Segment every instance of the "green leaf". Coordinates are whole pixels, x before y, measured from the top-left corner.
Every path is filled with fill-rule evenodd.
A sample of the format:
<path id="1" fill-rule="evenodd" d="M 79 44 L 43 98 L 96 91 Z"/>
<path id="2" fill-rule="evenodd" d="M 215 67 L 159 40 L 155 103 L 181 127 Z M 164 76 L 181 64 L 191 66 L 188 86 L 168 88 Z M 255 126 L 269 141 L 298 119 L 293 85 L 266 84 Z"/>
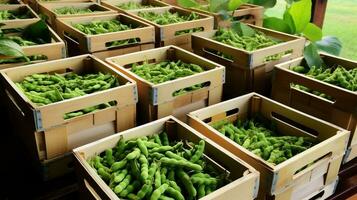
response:
<path id="1" fill-rule="evenodd" d="M 312 23 L 308 23 L 304 31 L 303 32 L 304 36 L 311 41 L 314 42 L 318 41 L 322 39 L 322 32 L 321 28 Z"/>
<path id="2" fill-rule="evenodd" d="M 211 12 L 217 13 L 223 10 L 226 11 L 228 10 L 228 1 L 230 0 L 210 0 L 209 9 L 210 13 Z"/>
<path id="3" fill-rule="evenodd" d="M 236 22 L 232 23 L 231 27 L 238 35 L 243 36 L 253 36 L 255 34 L 255 30 L 253 29 L 249 26 L 245 24 L 239 22 Z"/>
<path id="4" fill-rule="evenodd" d="M 288 11 L 287 9 L 284 13 L 283 18 L 283 19 L 285 22 L 290 28 L 292 34 L 296 34 L 296 30 L 294 22 L 292 17 Z"/>
<path id="5" fill-rule="evenodd" d="M 265 8 L 271 8 L 275 6 L 277 2 L 276 0 L 250 0 L 249 2 L 253 4 L 263 6 Z"/>
<path id="6" fill-rule="evenodd" d="M 177 0 L 178 5 L 185 8 L 197 7 L 201 5 L 200 4 L 194 0 Z"/>
<path id="7" fill-rule="evenodd" d="M 318 52 L 318 50 L 315 44 L 310 42 L 306 47 L 305 45 L 304 52 L 304 57 L 309 67 L 311 68 L 312 66 L 321 67 L 323 62 Z"/>
<path id="8" fill-rule="evenodd" d="M 295 2 L 288 8 L 288 12 L 291 16 L 295 26 L 296 31 L 294 32 L 299 33 L 300 33 L 304 31 L 305 28 L 310 21 L 311 17 L 311 12 L 312 4 L 311 0 L 301 0 L 297 2 Z"/>
<path id="9" fill-rule="evenodd" d="M 240 6 L 245 2 L 241 0 L 230 0 L 228 3 L 228 7 L 227 5 L 228 11 L 233 11 L 240 7 Z"/>
<path id="10" fill-rule="evenodd" d="M 316 45 L 318 49 L 327 53 L 338 56 L 340 53 L 342 48 L 342 44 L 340 40 L 336 37 L 332 36 L 326 36 L 322 38 L 322 40 L 316 42 Z"/>
<path id="11" fill-rule="evenodd" d="M 51 34 L 49 29 L 46 23 L 42 20 L 39 21 L 25 28 L 22 34 L 22 37 L 25 39 L 41 44 L 46 43 L 50 43 L 51 41 Z"/>
<path id="12" fill-rule="evenodd" d="M 21 47 L 15 42 L 11 40 L 7 39 L 0 38 L 0 54 L 2 55 L 14 57 L 19 57 L 24 56 L 24 53 Z"/>
<path id="13" fill-rule="evenodd" d="M 275 17 L 267 17 L 265 18 L 264 19 L 263 26 L 267 28 L 282 32 L 291 34 L 292 32 L 292 31 L 289 25 L 282 19 Z"/>

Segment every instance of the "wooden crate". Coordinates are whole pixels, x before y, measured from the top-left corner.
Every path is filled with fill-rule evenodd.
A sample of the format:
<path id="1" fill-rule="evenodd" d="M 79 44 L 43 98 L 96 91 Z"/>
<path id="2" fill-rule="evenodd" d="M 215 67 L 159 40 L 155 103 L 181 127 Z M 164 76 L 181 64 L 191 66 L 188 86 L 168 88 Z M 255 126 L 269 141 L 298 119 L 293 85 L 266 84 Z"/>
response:
<path id="1" fill-rule="evenodd" d="M 186 122 L 186 114 L 194 110 L 204 107 L 208 105 L 212 105 L 221 101 L 222 90 L 222 86 L 224 82 L 224 67 L 200 57 L 180 48 L 173 46 L 159 48 L 110 58 L 106 59 L 106 61 L 116 68 L 136 81 L 138 86 L 139 99 L 138 108 L 138 117 L 140 122 L 149 122 L 166 116 L 173 115 Z M 170 81 L 159 84 L 154 84 L 142 78 L 130 71 L 131 64 L 149 61 L 160 62 L 166 60 L 178 60 L 178 59 L 184 62 L 197 64 L 207 71 L 204 72 Z M 194 85 L 210 82 L 209 86 L 175 97 L 173 95 L 174 92 Z"/>
<path id="2" fill-rule="evenodd" d="M 115 14 L 116 12 L 97 3 L 91 2 L 69 2 L 53 3 L 49 3 L 39 2 L 38 5 L 39 12 L 46 16 L 46 20 L 55 31 L 57 30 L 56 25 L 56 19 L 59 18 L 71 18 L 76 17 L 93 16 Z M 52 10 L 56 9 L 61 8 L 63 7 L 86 8 L 90 8 L 91 10 L 95 10 L 98 12 L 87 13 L 83 14 L 65 15 L 59 15 Z"/>
<path id="3" fill-rule="evenodd" d="M 209 59 L 226 67 L 227 74 L 226 83 L 224 86 L 224 95 L 225 99 L 232 98 L 253 91 L 265 94 L 269 94 L 271 85 L 270 81 L 272 76 L 272 72 L 274 65 L 294 58 L 300 57 L 303 53 L 305 42 L 304 38 L 291 35 L 263 28 L 251 25 L 249 26 L 254 29 L 264 33 L 268 36 L 283 42 L 270 47 L 263 48 L 255 51 L 248 51 L 230 46 L 211 39 L 215 34 L 217 30 L 192 34 L 192 48 L 195 53 Z M 283 56 L 280 60 L 272 61 L 264 61 L 269 56 L 270 56 L 289 51 L 293 51 L 292 52 Z M 209 50 L 213 50 L 232 56 L 233 60 L 226 59 L 209 52 Z"/>
<path id="4" fill-rule="evenodd" d="M 239 21 L 244 23 L 251 24 L 258 26 L 262 26 L 263 24 L 264 12 L 264 7 L 252 4 L 243 4 L 236 10 L 227 12 L 227 16 L 228 15 L 233 18 L 233 21 Z M 227 20 L 223 19 L 220 13 L 211 13 L 211 12 L 195 8 L 190 8 L 190 10 L 208 15 L 213 16 L 214 18 L 214 29 L 217 29 L 221 27 L 230 27 L 232 23 L 230 20 Z"/>
<path id="5" fill-rule="evenodd" d="M 27 12 L 28 10 L 31 16 L 29 17 L 31 18 L 22 19 L 18 19 L 4 20 L 0 20 L 0 23 L 4 23 L 8 22 L 19 23 L 26 21 L 33 22 L 38 20 L 39 18 L 39 17 L 28 5 L 20 4 L 0 4 L 0 11 L 6 11 L 6 10 L 10 11 L 14 11 L 18 10 L 22 12 Z"/>
<path id="6" fill-rule="evenodd" d="M 125 130 L 135 126 L 135 108 L 137 100 L 136 84 L 119 72 L 93 56 L 89 55 L 80 56 L 21 67 L 1 71 L 1 80 L 8 98 L 6 99 L 7 105 L 11 112 L 11 122 L 13 123 L 15 131 L 19 136 L 26 143 L 34 158 L 41 161 L 48 160 L 60 156 L 76 147 L 114 133 L 118 131 Z M 31 102 L 20 90 L 14 83 L 20 81 L 26 76 L 36 73 L 60 73 L 72 71 L 77 73 L 90 72 L 101 72 L 114 74 L 119 80 L 120 86 L 103 91 L 42 106 L 38 106 Z M 108 108 L 65 120 L 63 117 L 64 114 L 111 101 L 117 101 L 116 106 L 112 106 Z"/>
<path id="7" fill-rule="evenodd" d="M 155 0 L 102 0 L 101 3 L 101 5 L 105 6 L 120 13 L 129 13 L 134 11 L 135 12 L 141 10 L 139 11 L 143 11 L 147 9 L 152 9 L 164 7 L 171 6 L 161 1 Z M 137 2 L 146 5 L 151 5 L 155 7 L 151 8 L 146 8 L 131 10 L 125 10 L 121 8 L 120 9 L 117 5 L 124 3 L 128 3 L 129 2 Z"/>
<path id="8" fill-rule="evenodd" d="M 334 125 L 308 115 L 262 96 L 255 93 L 251 93 L 246 95 L 233 99 L 193 112 L 189 114 L 189 125 L 231 152 L 251 165 L 260 172 L 261 178 L 259 195 L 260 199 L 271 197 L 271 195 L 279 195 L 284 199 L 289 199 L 293 197 L 294 192 L 317 178 L 323 177 L 323 182 L 325 186 L 336 180 L 348 140 L 349 132 Z M 317 139 L 319 143 L 299 154 L 277 165 L 274 165 L 264 160 L 260 157 L 226 137 L 209 125 L 211 123 L 226 119 L 233 122 L 237 119 L 244 119 L 258 113 L 275 123 L 278 130 L 285 135 L 306 136 L 311 136 Z"/>
<path id="9" fill-rule="evenodd" d="M 191 50 L 191 34 L 184 34 L 176 36 L 176 32 L 196 28 L 203 28 L 204 31 L 209 31 L 213 30 L 213 25 L 214 21 L 213 17 L 205 14 L 197 13 L 201 18 L 197 20 L 188 21 L 184 22 L 165 25 L 161 25 L 157 24 L 145 19 L 138 16 L 138 12 L 141 12 L 137 10 L 129 13 L 139 19 L 155 26 L 156 40 L 156 46 L 159 47 L 173 45 L 183 48 L 187 50 Z M 145 12 L 165 13 L 163 12 L 168 11 L 174 13 L 178 13 L 182 15 L 188 15 L 193 12 L 182 8 L 176 7 L 159 7 L 161 8 L 146 9 Z"/>
<path id="10" fill-rule="evenodd" d="M 294 72 L 289 68 L 300 65 L 306 66 L 306 63 L 303 57 L 301 57 L 275 66 L 275 75 L 273 83 L 272 96 L 273 99 L 309 114 L 337 125 L 351 131 L 351 135 L 347 152 L 345 162 L 357 157 L 357 92 L 353 92 L 343 88 L 305 76 L 305 75 Z M 341 65 L 348 69 L 357 68 L 357 62 L 325 54 L 321 54 L 321 57 L 328 66 Z M 296 89 L 291 87 L 291 83 L 302 85 L 309 88 L 326 94 L 332 97 L 333 100 L 328 100 L 307 92 Z"/>
<path id="11" fill-rule="evenodd" d="M 114 147 L 119 139 L 122 137 L 127 140 L 143 136 L 147 136 L 156 134 L 163 130 L 166 130 L 170 138 L 172 138 L 191 141 L 197 143 L 202 139 L 206 141 L 205 151 L 204 153 L 216 162 L 230 171 L 230 176 L 233 182 L 226 185 L 204 197 L 204 199 L 235 199 L 236 195 L 245 200 L 254 199 L 256 196 L 255 186 L 257 189 L 259 182 L 259 174 L 251 167 L 233 155 L 199 133 L 187 125 L 173 117 L 170 116 L 144 125 L 139 127 L 122 132 L 73 150 L 76 163 L 76 169 L 80 182 L 80 186 L 85 195 L 90 195 L 83 199 L 119 199 L 116 195 L 97 174 L 95 170 L 88 164 L 86 160 L 104 151 L 105 149 Z"/>
<path id="12" fill-rule="evenodd" d="M 49 28 L 52 38 L 52 39 L 51 43 L 42 44 L 30 46 L 26 46 L 22 47 L 22 51 L 23 50 L 25 55 L 29 56 L 34 55 L 43 55 L 47 56 L 47 60 L 53 60 L 64 58 L 66 57 L 66 52 L 65 45 L 61 38 L 50 28 Z M 13 22 L 8 21 L 6 22 L 2 22 L 2 24 L 5 24 L 0 28 L 4 29 L 23 28 L 24 28 L 39 21 L 41 19 L 35 19 L 34 21 L 30 20 L 28 20 Z M 44 61 L 35 61 L 31 63 L 20 62 L 18 63 L 0 64 L 0 69 L 4 69 L 19 66 L 46 61 L 46 60 L 42 60 Z M 0 58 L 3 58 L 7 56 L 5 56 L 0 56 Z"/>
<path id="13" fill-rule="evenodd" d="M 92 16 L 71 18 L 57 19 L 57 31 L 59 35 L 67 41 L 72 41 L 74 47 L 77 42 L 78 43 L 78 47 L 74 49 L 79 49 L 79 54 L 88 53 L 95 53 L 102 58 L 109 55 L 115 56 L 131 52 L 135 52 L 138 50 L 143 50 L 154 47 L 155 37 L 155 31 L 154 27 L 146 23 L 140 21 L 134 18 L 127 15 L 121 14 L 112 14 L 114 15 Z M 133 29 L 129 30 L 95 35 L 88 35 L 78 30 L 71 25 L 81 23 L 82 24 L 89 23 L 95 21 L 113 20 L 115 19 L 124 24 L 133 26 Z M 107 47 L 106 44 L 110 42 L 122 40 L 133 39 L 135 38 L 140 40 L 140 42 L 132 44 L 115 47 Z M 69 51 L 73 49 L 68 49 Z"/>
<path id="14" fill-rule="evenodd" d="M 43 0 L 23 0 L 23 2 L 31 7 L 35 12 L 39 13 L 39 9 L 38 4 L 42 2 L 47 3 L 66 3 L 83 2 L 95 2 L 99 3 L 99 1 L 92 0 L 94 1 L 88 0 L 53 0 L 49 1 Z"/>

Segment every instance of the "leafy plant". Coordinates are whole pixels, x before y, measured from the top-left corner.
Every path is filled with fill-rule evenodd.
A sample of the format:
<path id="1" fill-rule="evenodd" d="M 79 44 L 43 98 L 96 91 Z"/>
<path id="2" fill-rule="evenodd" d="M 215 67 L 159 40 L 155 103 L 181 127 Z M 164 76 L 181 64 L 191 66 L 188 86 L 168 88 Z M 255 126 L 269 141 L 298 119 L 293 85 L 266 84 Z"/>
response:
<path id="1" fill-rule="evenodd" d="M 177 1 L 180 6 L 188 8 L 195 8 L 208 11 L 214 13 L 220 13 L 223 11 L 233 11 L 240 7 L 243 4 L 248 2 L 250 0 L 208 0 L 207 3 L 208 4 L 203 4 L 203 5 L 198 2 L 194 0 L 179 0 Z"/>
<path id="2" fill-rule="evenodd" d="M 0 55 L 6 56 L 0 60 L 0 64 L 6 63 L 29 62 L 33 60 L 41 60 L 46 56 L 40 55 L 26 56 L 22 50 L 21 46 L 26 46 L 30 45 L 41 44 L 51 42 L 51 38 L 50 33 L 48 27 L 44 21 L 41 20 L 29 26 L 22 30 L 15 29 L 14 32 L 22 31 L 21 36 L 6 36 L 3 29 L 0 29 Z M 0 24 L 1 27 L 5 24 Z"/>
<path id="3" fill-rule="evenodd" d="M 264 20 L 264 27 L 286 33 L 302 36 L 306 38 L 309 41 L 304 50 L 304 54 L 309 66 L 321 66 L 322 61 L 318 53 L 319 50 L 335 55 L 339 55 L 342 45 L 338 38 L 331 36 L 323 37 L 321 28 L 310 22 L 311 18 L 312 2 L 311 0 L 285 0 L 287 4 L 286 9 L 282 18 L 266 16 Z M 227 18 L 227 11 L 231 11 L 236 9 L 244 3 L 251 3 L 263 6 L 266 8 L 270 8 L 275 6 L 278 0 L 209 0 L 207 5 L 210 12 L 220 13 L 223 18 Z M 203 7 L 203 6 L 194 0 L 178 0 L 179 5 L 186 7 L 194 7 L 199 9 Z"/>
<path id="4" fill-rule="evenodd" d="M 271 17 L 265 17 L 263 25 L 264 27 L 275 30 L 291 34 L 302 36 L 309 40 L 304 50 L 304 56 L 309 66 L 322 66 L 322 61 L 318 53 L 319 50 L 335 55 L 337 55 L 340 53 L 342 46 L 340 40 L 337 38 L 332 36 L 322 37 L 323 36 L 321 28 L 310 22 L 311 18 L 312 3 L 311 0 L 302 0 L 296 1 L 290 0 L 286 0 L 287 4 L 286 9 L 284 13 L 283 18 Z"/>

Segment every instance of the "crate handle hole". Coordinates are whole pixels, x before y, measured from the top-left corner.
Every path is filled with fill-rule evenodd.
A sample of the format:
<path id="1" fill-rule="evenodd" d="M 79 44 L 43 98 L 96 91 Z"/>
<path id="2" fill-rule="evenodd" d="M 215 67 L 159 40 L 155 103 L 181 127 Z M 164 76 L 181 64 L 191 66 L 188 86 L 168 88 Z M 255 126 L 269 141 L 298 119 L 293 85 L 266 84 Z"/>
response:
<path id="1" fill-rule="evenodd" d="M 197 84 L 190 86 L 180 89 L 177 90 L 172 93 L 172 96 L 175 97 L 183 95 L 188 93 L 191 92 L 201 89 L 208 87 L 211 85 L 211 82 L 209 81 L 206 82 Z"/>
<path id="2" fill-rule="evenodd" d="M 233 62 L 233 56 L 229 54 L 221 52 L 220 51 L 209 48 L 203 48 L 203 51 L 206 53 L 219 59 L 221 59 L 225 60 L 229 62 Z"/>
<path id="3" fill-rule="evenodd" d="M 321 198 L 321 196 L 322 198 L 325 192 L 325 190 L 323 190 L 317 194 L 309 199 L 310 200 L 316 200 Z"/>
<path id="4" fill-rule="evenodd" d="M 246 20 L 255 19 L 255 16 L 250 14 L 246 14 L 248 15 L 238 16 L 236 16 L 232 18 L 232 21 L 239 21 Z M 238 10 L 234 11 L 235 12 Z"/>
<path id="5" fill-rule="evenodd" d="M 279 114 L 275 112 L 271 112 L 271 117 L 276 120 L 284 123 L 294 127 L 298 129 L 299 129 L 307 134 L 312 137 L 316 139 L 319 134 L 319 132 L 302 124 L 290 119 L 289 118 Z"/>
<path id="6" fill-rule="evenodd" d="M 226 111 L 226 117 L 228 117 L 239 113 L 239 108 L 236 108 L 232 109 L 228 111 Z"/>
<path id="7" fill-rule="evenodd" d="M 295 171 L 294 175 L 293 176 L 293 180 L 299 177 L 301 176 L 299 175 L 305 174 L 304 170 L 315 165 L 317 165 L 317 162 L 323 160 L 323 159 L 327 159 L 332 156 L 332 152 L 330 152 L 326 154 L 305 165 L 299 169 Z"/>
<path id="8" fill-rule="evenodd" d="M 112 49 L 119 48 L 129 46 L 136 44 L 140 44 L 141 40 L 140 38 L 128 38 L 130 39 L 118 40 L 107 42 L 105 43 L 105 47 L 110 48 L 108 49 Z"/>
<path id="9" fill-rule="evenodd" d="M 79 45 L 79 41 L 78 38 L 76 38 L 70 34 L 64 31 L 63 34 L 63 35 L 65 39 L 65 41 L 68 40 L 72 42 L 77 44 L 78 45 Z"/>
<path id="10" fill-rule="evenodd" d="M 311 96 L 312 96 L 327 102 L 331 104 L 334 104 L 336 101 L 336 99 L 332 96 L 322 92 L 315 90 L 309 89 L 309 88 L 304 86 L 304 85 L 292 83 L 290 83 L 290 90 L 296 91 L 296 92 L 305 94 Z"/>
<path id="11" fill-rule="evenodd" d="M 134 66 L 139 66 L 144 64 L 148 64 L 155 63 L 157 62 L 155 58 L 151 59 L 148 59 L 144 61 L 139 61 L 131 63 L 129 63 L 123 66 L 125 69 L 129 69 L 129 70 Z M 116 63 L 116 60 L 113 60 L 114 63 Z"/>
<path id="12" fill-rule="evenodd" d="M 195 27 L 197 28 L 193 28 L 181 30 L 175 32 L 175 36 L 184 35 L 198 32 L 202 32 L 204 31 L 204 27 Z"/>
<path id="13" fill-rule="evenodd" d="M 64 120 L 69 120 L 75 118 L 80 117 L 84 115 L 90 114 L 94 114 L 95 112 L 103 110 L 117 105 L 118 104 L 116 100 L 105 103 L 99 104 L 85 108 L 74 111 L 69 112 L 64 114 L 63 117 Z"/>
<path id="14" fill-rule="evenodd" d="M 201 120 L 206 123 L 208 123 L 212 122 L 212 117 L 211 117 Z"/>
<path id="15" fill-rule="evenodd" d="M 25 114 L 20 107 L 16 102 L 12 95 L 10 93 L 6 88 L 5 91 L 6 94 L 9 98 L 13 104 L 21 114 L 21 115 L 25 117 Z"/>

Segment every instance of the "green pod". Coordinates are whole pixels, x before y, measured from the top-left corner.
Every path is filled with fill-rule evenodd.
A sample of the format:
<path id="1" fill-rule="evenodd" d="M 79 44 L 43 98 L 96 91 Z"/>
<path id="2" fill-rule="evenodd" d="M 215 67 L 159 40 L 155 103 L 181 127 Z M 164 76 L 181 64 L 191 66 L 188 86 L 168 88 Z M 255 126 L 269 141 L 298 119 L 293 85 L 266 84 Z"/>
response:
<path id="1" fill-rule="evenodd" d="M 107 149 L 105 152 L 106 161 L 109 166 L 110 166 L 114 163 L 113 152 L 112 154 L 112 149 Z"/>
<path id="2" fill-rule="evenodd" d="M 169 180 L 171 181 L 168 181 L 169 186 L 181 193 L 181 189 L 177 184 L 175 181 Z"/>
<path id="3" fill-rule="evenodd" d="M 210 185 L 215 185 L 217 184 L 217 180 L 216 178 L 208 177 L 191 177 L 191 180 L 193 184 L 203 185 L 201 184 Z"/>
<path id="4" fill-rule="evenodd" d="M 123 181 L 118 184 L 118 185 L 114 187 L 114 190 L 113 190 L 115 194 L 120 194 L 129 184 L 132 178 L 132 177 L 129 173 L 124 179 Z"/>
<path id="5" fill-rule="evenodd" d="M 160 144 L 158 145 L 162 146 L 162 143 L 160 138 L 159 135 L 155 134 L 156 135 L 153 135 L 155 143 Z"/>
<path id="6" fill-rule="evenodd" d="M 152 191 L 152 187 L 151 184 L 144 184 L 140 190 L 138 192 L 136 196 L 140 199 L 142 199 L 148 194 L 151 189 Z"/>
<path id="7" fill-rule="evenodd" d="M 151 182 L 154 177 L 156 171 L 158 167 L 158 164 L 156 162 L 152 162 L 148 171 L 148 178 L 146 182 L 148 183 L 152 183 Z"/>
<path id="8" fill-rule="evenodd" d="M 161 172 L 159 168 L 157 171 L 156 169 L 155 176 L 154 184 L 156 189 L 160 187 L 162 183 L 161 182 Z"/>
<path id="9" fill-rule="evenodd" d="M 197 191 L 198 197 L 199 198 L 201 198 L 205 196 L 206 189 L 205 191 L 205 186 L 203 183 L 201 186 L 200 184 Z"/>
<path id="10" fill-rule="evenodd" d="M 172 158 L 178 160 L 183 160 L 188 161 L 186 159 L 170 151 L 166 151 L 165 154 L 167 157 Z"/>
<path id="11" fill-rule="evenodd" d="M 153 152 L 155 153 L 150 153 L 150 156 L 157 159 L 161 159 L 161 158 L 165 157 L 165 155 L 157 152 Z"/>
<path id="12" fill-rule="evenodd" d="M 143 154 L 147 157 L 148 155 L 148 150 L 146 146 L 143 141 L 139 138 L 138 137 L 137 142 L 138 147 L 142 153 Z"/>
<path id="13" fill-rule="evenodd" d="M 173 150 L 175 148 L 171 146 L 162 146 L 157 148 L 152 148 L 150 151 L 150 153 L 158 152 L 159 153 Z"/>
<path id="14" fill-rule="evenodd" d="M 140 149 L 136 148 L 134 148 L 134 150 L 126 156 L 127 161 L 128 160 L 132 160 L 135 159 L 139 157 L 141 153 Z"/>
<path id="15" fill-rule="evenodd" d="M 200 141 L 194 154 L 191 158 L 190 161 L 194 163 L 198 161 L 202 156 L 204 151 L 205 146 L 205 142 L 204 140 L 200 140 Z"/>
<path id="16" fill-rule="evenodd" d="M 140 182 L 136 180 L 134 180 L 132 184 L 128 185 L 122 192 L 120 192 L 119 196 L 122 197 L 127 197 L 127 195 L 131 193 L 135 190 L 140 187 Z"/>
<path id="17" fill-rule="evenodd" d="M 154 143 L 156 142 L 143 141 L 144 145 L 148 148 L 156 148 L 160 147 L 160 144 Z"/>
<path id="18" fill-rule="evenodd" d="M 180 191 L 177 190 L 172 187 L 168 187 L 165 192 L 165 194 L 166 194 L 171 197 L 172 197 L 177 200 L 185 200 L 184 196 L 182 195 Z"/>
<path id="19" fill-rule="evenodd" d="M 114 162 L 111 166 L 111 170 L 113 171 L 117 171 L 124 168 L 126 166 L 127 162 L 127 161 L 128 160 L 124 159 L 118 162 Z"/>
<path id="20" fill-rule="evenodd" d="M 123 138 L 124 137 L 120 137 L 120 138 L 116 146 L 116 151 L 114 155 L 117 159 L 124 151 L 125 149 L 125 142 Z"/>
<path id="21" fill-rule="evenodd" d="M 128 170 L 126 169 L 123 170 L 119 172 L 121 173 L 116 174 L 118 173 L 114 173 L 114 180 L 113 178 L 114 183 L 119 183 L 124 180 L 124 179 L 128 173 Z"/>
<path id="22" fill-rule="evenodd" d="M 175 181 L 175 171 L 174 170 L 170 170 L 168 174 L 168 179 L 172 181 Z"/>
<path id="23" fill-rule="evenodd" d="M 166 167 L 162 167 L 160 171 L 161 175 L 161 183 L 166 183 L 167 181 L 166 175 L 168 170 L 167 169 Z"/>
<path id="24" fill-rule="evenodd" d="M 192 163 L 192 162 L 181 160 L 172 159 L 165 157 L 160 159 L 160 162 L 164 165 L 179 167 L 183 167 L 187 169 L 198 171 L 202 171 L 202 167 L 200 165 Z"/>
<path id="25" fill-rule="evenodd" d="M 107 182 L 109 182 L 111 178 L 110 174 L 107 172 L 106 171 L 104 168 L 99 168 L 97 171 L 97 172 L 102 179 Z"/>
<path id="26" fill-rule="evenodd" d="M 169 185 L 165 183 L 163 184 L 159 187 L 160 188 L 155 189 L 151 195 L 150 200 L 158 200 L 161 195 L 166 191 L 169 186 Z"/>
<path id="27" fill-rule="evenodd" d="M 142 154 L 139 158 L 139 161 L 141 165 L 141 177 L 140 177 L 143 182 L 145 182 L 147 179 L 149 175 L 148 174 L 148 162 L 145 156 L 143 155 Z"/>
<path id="28" fill-rule="evenodd" d="M 177 172 L 178 177 L 181 181 L 183 184 L 185 188 L 188 193 L 188 198 L 190 199 L 194 199 L 196 197 L 197 193 L 197 192 L 190 179 L 190 178 L 187 173 L 185 173 L 182 169 L 178 169 Z"/>
<path id="29" fill-rule="evenodd" d="M 138 159 L 133 159 L 135 160 L 130 160 L 131 173 L 133 177 L 137 178 L 135 179 L 140 179 L 141 175 L 141 174 L 137 160 Z"/>
<path id="30" fill-rule="evenodd" d="M 163 146 L 168 146 L 169 144 L 169 140 L 166 132 L 162 132 L 159 136 L 160 136 L 162 143 Z"/>
<path id="31" fill-rule="evenodd" d="M 176 200 L 173 198 L 162 195 L 159 197 L 159 200 Z"/>

